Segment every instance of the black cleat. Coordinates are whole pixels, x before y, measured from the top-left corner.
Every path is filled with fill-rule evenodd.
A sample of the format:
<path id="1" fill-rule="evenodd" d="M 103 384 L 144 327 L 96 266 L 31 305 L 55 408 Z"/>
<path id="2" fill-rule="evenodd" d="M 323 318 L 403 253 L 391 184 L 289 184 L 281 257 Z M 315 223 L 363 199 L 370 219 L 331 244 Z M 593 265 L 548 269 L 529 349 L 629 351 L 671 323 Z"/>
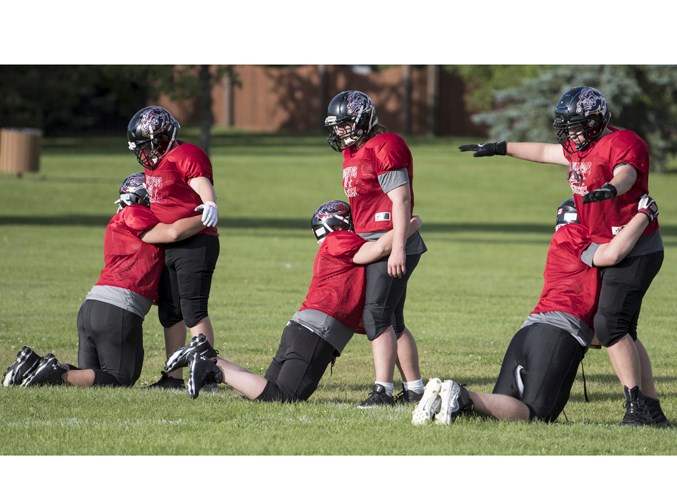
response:
<path id="1" fill-rule="evenodd" d="M 198 397 L 201 390 L 213 392 L 214 388 L 218 389 L 217 383 L 223 382 L 223 376 L 221 371 L 216 364 L 216 359 L 203 356 L 198 353 L 194 352 L 188 356 L 189 373 L 188 382 L 188 392 L 190 397 L 194 399 Z"/>
<path id="2" fill-rule="evenodd" d="M 390 406 L 394 405 L 394 400 L 392 396 L 387 394 L 384 386 L 378 384 L 374 384 L 371 392 L 368 398 L 366 399 L 358 405 L 358 408 L 372 408 L 385 405 Z"/>
<path id="3" fill-rule="evenodd" d="M 639 426 L 652 425 L 654 422 L 645 402 L 645 398 L 637 385 L 631 389 L 629 389 L 624 385 L 625 406 L 626 412 L 623 419 L 620 424 L 626 426 Z"/>
<path id="4" fill-rule="evenodd" d="M 185 384 L 183 379 L 175 378 L 169 376 L 166 372 L 162 371 L 160 380 L 152 384 L 147 386 L 147 388 L 154 388 L 174 390 L 183 389 L 185 388 Z"/>
<path id="5" fill-rule="evenodd" d="M 55 356 L 51 354 L 48 354 L 41 359 L 34 371 L 25 377 L 21 384 L 22 387 L 26 387 L 48 385 L 60 385 L 64 383 L 62 376 L 66 371 L 59 363 Z"/>
<path id="6" fill-rule="evenodd" d="M 410 390 L 403 389 L 399 394 L 394 397 L 394 404 L 401 404 L 418 403 L 422 399 L 424 392 L 418 393 L 414 392 Z"/>
<path id="7" fill-rule="evenodd" d="M 17 386 L 21 385 L 24 379 L 35 370 L 42 359 L 42 357 L 37 354 L 28 346 L 24 346 L 21 351 L 17 353 L 17 357 L 15 361 L 5 372 L 3 382 L 3 386 L 7 387 L 12 386 Z"/>
<path id="8" fill-rule="evenodd" d="M 176 351 L 167 359 L 164 371 L 169 372 L 188 366 L 188 356 L 192 353 L 196 353 L 202 356 L 210 358 L 216 357 L 218 353 L 210 344 L 205 335 L 199 333 L 197 336 L 193 337 L 189 344 L 186 345 Z"/>

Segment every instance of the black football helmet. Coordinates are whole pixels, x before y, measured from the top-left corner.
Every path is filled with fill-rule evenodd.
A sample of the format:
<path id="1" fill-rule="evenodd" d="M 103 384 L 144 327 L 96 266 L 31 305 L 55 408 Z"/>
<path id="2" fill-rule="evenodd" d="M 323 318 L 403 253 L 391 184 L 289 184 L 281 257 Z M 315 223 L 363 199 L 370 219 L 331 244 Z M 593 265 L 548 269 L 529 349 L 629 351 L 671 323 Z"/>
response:
<path id="1" fill-rule="evenodd" d="M 562 95 L 556 106 L 553 127 L 557 132 L 557 139 L 567 152 L 572 153 L 576 150 L 583 150 L 599 138 L 609 122 L 611 116 L 606 99 L 600 91 L 594 88 L 586 86 L 579 86 L 568 91 Z"/>
<path id="2" fill-rule="evenodd" d="M 159 164 L 162 158 L 172 147 L 176 139 L 180 125 L 169 111 L 159 106 L 148 106 L 138 111 L 129 122 L 127 131 L 129 147 L 135 154 L 139 163 L 144 167 L 152 170 Z"/>
<path id="3" fill-rule="evenodd" d="M 324 125 L 329 131 L 328 143 L 335 150 L 339 152 L 354 145 L 361 139 L 367 136 L 370 130 L 379 122 L 374 105 L 369 96 L 360 91 L 351 90 L 339 93 L 329 103 Z M 339 136 L 338 129 L 349 123 L 349 131 Z"/>
<path id="4" fill-rule="evenodd" d="M 311 219 L 311 227 L 316 238 L 319 244 L 329 233 L 338 230 L 353 230 L 353 225 L 350 205 L 347 202 L 339 200 L 331 200 L 321 205 L 314 213 Z"/>
<path id="5" fill-rule="evenodd" d="M 557 210 L 556 223 L 555 231 L 564 225 L 579 222 L 577 212 L 573 198 L 569 198 L 560 204 Z"/>
<path id="6" fill-rule="evenodd" d="M 125 179 L 120 187 L 119 192 L 120 198 L 115 203 L 119 205 L 118 210 L 119 211 L 129 205 L 136 204 L 143 205 L 150 208 L 150 199 L 146 189 L 145 180 L 145 175 L 142 171 L 131 175 Z"/>

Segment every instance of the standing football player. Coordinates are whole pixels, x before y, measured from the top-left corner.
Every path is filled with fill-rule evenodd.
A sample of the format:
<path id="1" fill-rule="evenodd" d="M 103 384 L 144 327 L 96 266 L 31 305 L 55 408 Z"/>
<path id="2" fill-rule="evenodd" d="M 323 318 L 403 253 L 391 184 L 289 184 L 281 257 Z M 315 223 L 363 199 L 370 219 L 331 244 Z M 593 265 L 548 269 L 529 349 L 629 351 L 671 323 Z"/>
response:
<path id="1" fill-rule="evenodd" d="M 263 378 L 221 357 L 207 344 L 195 340 L 172 355 L 165 366 L 167 370 L 190 365 L 188 391 L 191 398 L 196 398 L 205 383 L 223 382 L 248 399 L 272 402 L 291 402 L 307 400 L 316 389 L 327 367 L 335 361 L 354 334 L 365 332 L 361 325 L 365 299 L 365 265 L 389 254 L 394 232 L 388 232 L 373 242 L 368 242 L 354 233 L 350 207 L 345 201 L 333 200 L 320 206 L 311 218 L 311 227 L 319 245 L 313 268 L 313 275 L 305 301 L 284 328 L 277 352 Z M 421 224 L 420 218 L 414 217 L 408 227 L 408 235 L 417 231 Z"/>
<path id="2" fill-rule="evenodd" d="M 403 381 L 403 392 L 397 399 L 403 402 L 418 402 L 424 387 L 419 368 L 417 345 L 404 320 L 404 309 L 408 281 L 426 247 L 418 232 L 407 238 L 408 224 L 414 208 L 413 177 L 413 159 L 410 149 L 401 137 L 391 132 L 379 123 L 375 107 L 370 97 L 361 91 L 350 90 L 341 92 L 330 101 L 324 124 L 329 132 L 328 142 L 331 148 L 343 154 L 343 189 L 349 200 L 353 213 L 355 232 L 368 241 L 375 240 L 388 231 L 393 231 L 392 249 L 390 255 L 367 266 L 367 284 L 364 314 L 364 326 L 371 344 L 375 373 L 375 382 L 369 395 L 358 407 L 363 408 L 394 404 L 394 369 L 397 364 Z M 414 366 L 409 370 L 405 364 Z"/>
<path id="3" fill-rule="evenodd" d="M 549 246 L 544 273 L 544 284 L 538 303 L 511 341 L 507 349 L 498 378 L 492 393 L 472 392 L 453 380 L 431 379 L 428 383 L 422 400 L 413 412 L 412 424 L 420 425 L 433 421 L 438 424 L 449 425 L 461 414 L 473 413 L 502 420 L 554 422 L 565 408 L 580 363 L 593 337 L 593 320 L 597 307 L 600 278 L 598 269 L 615 265 L 623 259 L 658 215 L 658 208 L 654 200 L 645 194 L 636 206 L 639 211 L 610 242 L 603 244 L 595 243 L 584 225 L 579 224 L 573 199 L 566 200 L 558 209 L 555 232 Z M 651 425 L 665 427 L 671 426 L 656 399 L 649 404 L 652 417 Z"/>
<path id="4" fill-rule="evenodd" d="M 611 115 L 606 99 L 599 90 L 586 86 L 579 86 L 565 92 L 556 105 L 553 127 L 557 132 L 558 144 L 504 141 L 460 146 L 460 151 L 474 151 L 474 157 L 504 155 L 535 162 L 567 166 L 569 181 L 581 223 L 586 226 L 595 242 L 607 243 L 637 212 L 636 201 L 649 191 L 648 185 L 650 161 L 648 145 L 635 132 L 616 128 L 608 125 Z M 649 356 L 637 333 L 637 325 L 643 297 L 660 269 L 665 255 L 657 218 L 649 224 L 637 244 L 621 263 L 601 269 L 602 284 L 598 311 L 594 320 L 595 331 L 600 342 L 606 349 L 615 372 L 623 387 L 626 404 L 622 425 L 643 425 L 653 423 L 646 404 L 656 401 L 657 397 Z"/>
<path id="5" fill-rule="evenodd" d="M 166 356 L 185 344 L 186 335 L 185 328 L 189 329 L 192 337 L 206 337 L 210 344 L 214 345 L 214 332 L 207 308 L 213 274 L 219 256 L 220 248 L 217 228 L 218 214 L 211 162 L 206 153 L 197 146 L 177 139 L 180 126 L 170 112 L 160 106 L 149 106 L 138 111 L 130 120 L 127 131 L 129 147 L 145 170 L 146 183 L 153 213 L 164 223 L 170 223 L 193 214 L 198 207 L 202 210 L 202 222 L 207 227 L 190 239 L 166 246 L 165 251 L 165 266 L 160 285 L 158 318 L 164 328 Z M 149 387 L 183 389 L 184 383 L 181 369 L 168 374 L 163 371 L 161 379 Z"/>
<path id="6" fill-rule="evenodd" d="M 6 371 L 3 382 L 4 386 L 32 386 L 66 384 L 85 387 L 98 386 L 132 386 L 139 379 L 144 358 L 142 323 L 152 304 L 158 297 L 158 285 L 164 264 L 162 244 L 168 244 L 191 236 L 204 228 L 199 215 L 178 220 L 172 224 L 162 224 L 151 211 L 143 173 L 135 173 L 126 178 L 119 189 L 118 211 L 107 224 L 104 239 L 104 267 L 96 284 L 90 291 L 81 305 L 77 318 L 78 334 L 78 367 L 60 363 L 52 353 L 41 357 L 27 345 L 18 353 L 16 361 Z"/>

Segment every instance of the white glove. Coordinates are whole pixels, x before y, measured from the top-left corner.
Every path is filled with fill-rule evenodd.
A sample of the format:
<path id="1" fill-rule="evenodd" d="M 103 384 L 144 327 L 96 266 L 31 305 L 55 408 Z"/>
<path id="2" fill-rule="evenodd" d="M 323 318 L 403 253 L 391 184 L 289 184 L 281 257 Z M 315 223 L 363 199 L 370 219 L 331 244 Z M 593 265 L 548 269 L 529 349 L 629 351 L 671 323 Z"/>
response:
<path id="1" fill-rule="evenodd" d="M 216 204 L 212 201 L 208 201 L 196 207 L 194 211 L 202 211 L 202 216 L 201 220 L 204 226 L 209 227 L 216 227 L 218 220 L 218 208 Z"/>

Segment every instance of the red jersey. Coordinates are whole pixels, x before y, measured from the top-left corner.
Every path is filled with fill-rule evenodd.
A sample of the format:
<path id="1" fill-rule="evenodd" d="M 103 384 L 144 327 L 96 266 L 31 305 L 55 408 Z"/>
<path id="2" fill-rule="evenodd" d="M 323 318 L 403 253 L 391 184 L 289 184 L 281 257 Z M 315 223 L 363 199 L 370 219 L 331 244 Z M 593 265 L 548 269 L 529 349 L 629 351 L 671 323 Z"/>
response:
<path id="1" fill-rule="evenodd" d="M 374 136 L 358 149 L 348 148 L 343 151 L 343 186 L 352 210 L 355 232 L 362 233 L 392 230 L 392 201 L 382 189 L 379 183 L 378 176 L 393 170 L 406 169 L 408 174 L 411 197 L 411 208 L 412 214 L 414 205 L 413 182 L 413 160 L 412 155 L 405 141 L 399 136 L 393 133 L 385 133 Z"/>
<path id="2" fill-rule="evenodd" d="M 568 179 L 572 190 L 579 221 L 587 227 L 595 242 L 604 243 L 610 241 L 613 237 L 637 212 L 637 204 L 642 195 L 649 193 L 648 188 L 650 157 L 647 144 L 634 131 L 611 128 L 613 132 L 602 137 L 588 149 L 570 154 L 564 150 L 565 157 L 570 161 Z M 613 170 L 619 163 L 625 163 L 634 167 L 637 172 L 636 182 L 630 190 L 615 198 L 599 202 L 583 204 L 582 199 L 585 194 L 598 188 L 613 178 Z M 644 235 L 654 232 L 658 227 L 658 221 L 654 220 L 645 230 Z"/>
<path id="3" fill-rule="evenodd" d="M 140 235 L 149 230 L 159 223 L 157 217 L 146 207 L 142 205 L 128 205 L 113 216 L 107 225 L 104 240 L 104 267 L 101 272 L 97 285 L 108 286 L 114 286 L 127 289 L 149 298 L 157 299 L 159 279 L 164 265 L 164 252 L 162 248 L 142 241 Z"/>
<path id="4" fill-rule="evenodd" d="M 213 175 L 211 163 L 206 153 L 196 145 L 179 141 L 180 145 L 176 146 L 164 155 L 159 165 L 153 170 L 145 169 L 146 185 L 150 200 L 152 210 L 163 223 L 171 224 L 180 219 L 197 215 L 194 209 L 202 203 L 200 196 L 189 186 L 188 181 L 197 177 L 205 177 L 213 184 Z M 215 227 L 206 227 L 198 233 L 202 234 L 219 235 Z"/>
<path id="5" fill-rule="evenodd" d="M 329 233 L 320 246 L 314 262 L 313 275 L 306 298 L 299 310 L 312 309 L 323 312 L 360 333 L 366 332 L 361 326 L 365 297 L 365 286 L 366 282 L 365 267 L 353 263 L 353 257 L 366 241 L 353 232 L 340 230 Z"/>
<path id="6" fill-rule="evenodd" d="M 585 264 L 580 258 L 581 254 L 592 244 L 592 240 L 586 227 L 580 224 L 567 224 L 556 231 L 551 240 L 546 260 L 543 289 L 538 303 L 532 313 L 559 312 L 566 312 L 581 319 L 592 328 L 597 307 L 600 282 L 598 270 Z"/>

